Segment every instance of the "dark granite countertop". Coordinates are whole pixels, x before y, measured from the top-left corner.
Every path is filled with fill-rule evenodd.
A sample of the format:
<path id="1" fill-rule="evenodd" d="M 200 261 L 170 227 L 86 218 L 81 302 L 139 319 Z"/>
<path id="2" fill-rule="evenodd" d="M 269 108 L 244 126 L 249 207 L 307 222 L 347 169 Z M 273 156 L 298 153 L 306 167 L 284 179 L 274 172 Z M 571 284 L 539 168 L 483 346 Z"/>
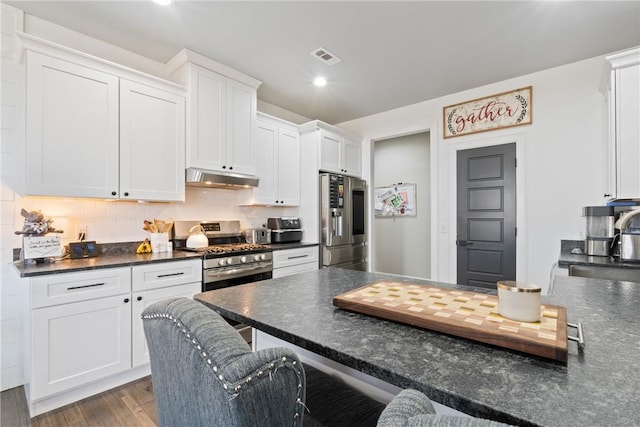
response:
<path id="1" fill-rule="evenodd" d="M 610 256 L 591 256 L 583 254 L 575 254 L 571 253 L 571 249 L 577 249 L 584 250 L 584 241 L 566 240 L 561 240 L 561 249 L 558 261 L 558 266 L 561 267 L 566 268 L 570 265 L 578 265 L 615 268 L 636 269 L 640 269 L 640 262 L 625 261 L 621 261 L 617 258 Z"/>
<path id="2" fill-rule="evenodd" d="M 224 315 L 345 365 L 401 387 L 422 390 L 433 400 L 466 413 L 518 425 L 563 426 L 637 426 L 640 420 L 640 372 L 637 368 L 640 346 L 640 288 L 629 283 L 571 277 L 557 277 L 552 296 L 543 296 L 543 302 L 567 307 L 569 323 L 583 323 L 586 346 L 580 351 L 575 342 L 569 341 L 569 356 L 567 365 L 524 354 L 343 310 L 332 305 L 333 296 L 382 279 L 395 279 L 407 282 L 430 284 L 434 283 L 405 277 L 331 268 L 197 294 L 195 298 Z M 458 287 L 435 282 L 442 287 Z"/>
<path id="3" fill-rule="evenodd" d="M 175 250 L 171 252 L 152 254 L 135 254 L 135 248 L 139 242 L 127 242 L 123 243 L 105 244 L 99 245 L 102 252 L 100 256 L 94 258 L 80 259 L 62 259 L 52 263 L 43 263 L 32 265 L 28 265 L 16 260 L 13 265 L 21 277 L 30 277 L 51 274 L 56 274 L 104 268 L 113 268 L 152 263 L 172 261 L 201 257 L 202 255 L 194 252 Z M 312 246 L 318 246 L 318 243 L 296 242 L 267 245 L 273 250 L 293 249 Z M 20 254 L 18 249 L 16 254 Z"/>
<path id="4" fill-rule="evenodd" d="M 640 269 L 640 262 L 624 261 L 620 261 L 616 258 L 609 256 L 590 256 L 582 254 L 572 254 L 568 252 L 560 252 L 558 260 L 558 266 L 567 268 L 570 265 L 580 265 L 600 267 L 631 269 Z"/>
<path id="5" fill-rule="evenodd" d="M 78 259 L 64 259 L 51 263 L 44 263 L 32 265 L 26 265 L 20 261 L 13 262 L 14 267 L 17 271 L 20 277 L 31 277 L 43 275 L 65 273 L 97 269 L 123 267 L 145 264 L 184 260 L 187 259 L 200 258 L 201 255 L 193 252 L 179 251 L 147 254 L 114 254 L 102 255 L 94 258 Z"/>

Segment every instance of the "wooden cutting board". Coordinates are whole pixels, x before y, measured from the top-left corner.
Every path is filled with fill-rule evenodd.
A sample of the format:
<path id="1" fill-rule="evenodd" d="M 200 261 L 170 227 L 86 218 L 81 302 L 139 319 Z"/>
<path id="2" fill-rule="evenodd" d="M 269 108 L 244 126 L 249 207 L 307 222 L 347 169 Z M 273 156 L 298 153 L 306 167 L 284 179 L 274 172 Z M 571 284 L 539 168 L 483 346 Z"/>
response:
<path id="1" fill-rule="evenodd" d="M 334 297 L 333 304 L 341 308 L 472 340 L 564 362 L 567 363 L 567 316 L 565 307 L 544 304 L 541 308 L 541 320 L 537 322 L 523 322 L 511 320 L 503 317 L 498 313 L 498 297 L 493 295 L 394 281 L 380 281 Z"/>

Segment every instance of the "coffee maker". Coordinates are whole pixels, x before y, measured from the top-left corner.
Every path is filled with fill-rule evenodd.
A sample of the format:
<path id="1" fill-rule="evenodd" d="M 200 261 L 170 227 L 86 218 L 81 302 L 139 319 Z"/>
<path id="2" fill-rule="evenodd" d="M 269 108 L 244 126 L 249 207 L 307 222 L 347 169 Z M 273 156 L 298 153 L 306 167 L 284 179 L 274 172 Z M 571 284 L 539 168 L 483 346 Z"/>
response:
<path id="1" fill-rule="evenodd" d="M 614 207 L 610 206 L 588 206 L 583 208 L 583 215 L 586 220 L 585 254 L 592 256 L 610 256 L 612 252 L 612 246 L 615 234 L 614 225 L 615 214 L 614 213 Z"/>
<path id="2" fill-rule="evenodd" d="M 621 212 L 615 224 L 616 232 L 614 246 L 614 255 L 619 257 L 620 261 L 640 261 L 640 208 Z"/>

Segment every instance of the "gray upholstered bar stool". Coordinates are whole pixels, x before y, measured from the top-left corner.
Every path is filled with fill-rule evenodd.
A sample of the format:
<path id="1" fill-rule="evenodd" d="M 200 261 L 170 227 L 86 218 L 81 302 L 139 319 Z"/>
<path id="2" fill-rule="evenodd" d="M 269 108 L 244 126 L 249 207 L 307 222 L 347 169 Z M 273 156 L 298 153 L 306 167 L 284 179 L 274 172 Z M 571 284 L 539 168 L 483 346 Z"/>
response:
<path id="1" fill-rule="evenodd" d="M 220 316 L 197 301 L 179 297 L 158 302 L 148 307 L 142 314 L 145 333 L 150 354 L 152 379 L 160 427 L 205 426 L 243 427 L 256 426 L 366 426 L 397 427 L 406 425 L 417 426 L 495 427 L 503 425 L 485 420 L 435 415 L 430 401 L 422 393 L 412 390 L 404 390 L 386 407 L 318 370 L 302 365 L 296 354 L 288 348 L 272 348 L 253 352 L 237 331 Z"/>

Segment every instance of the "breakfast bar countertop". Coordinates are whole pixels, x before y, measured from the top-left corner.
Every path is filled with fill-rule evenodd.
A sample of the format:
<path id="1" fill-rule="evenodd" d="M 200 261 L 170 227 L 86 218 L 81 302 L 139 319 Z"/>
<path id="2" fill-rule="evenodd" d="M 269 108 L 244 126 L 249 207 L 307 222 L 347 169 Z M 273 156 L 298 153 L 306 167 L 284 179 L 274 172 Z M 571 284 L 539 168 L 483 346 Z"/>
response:
<path id="1" fill-rule="evenodd" d="M 586 347 L 580 350 L 573 340 L 568 343 L 568 360 L 566 364 L 340 309 L 331 302 L 336 295 L 382 280 L 390 280 L 480 291 L 476 289 L 392 275 L 329 268 L 316 271 L 196 294 L 195 298 L 226 317 L 249 325 L 271 335 L 402 388 L 414 388 L 422 391 L 435 401 L 471 415 L 523 426 L 574 426 L 597 425 L 636 426 L 640 423 L 640 372 L 637 368 L 640 349 L 640 288 L 632 283 L 570 277 L 557 277 L 552 295 L 543 297 L 543 303 L 566 307 L 569 323 L 582 323 Z"/>

